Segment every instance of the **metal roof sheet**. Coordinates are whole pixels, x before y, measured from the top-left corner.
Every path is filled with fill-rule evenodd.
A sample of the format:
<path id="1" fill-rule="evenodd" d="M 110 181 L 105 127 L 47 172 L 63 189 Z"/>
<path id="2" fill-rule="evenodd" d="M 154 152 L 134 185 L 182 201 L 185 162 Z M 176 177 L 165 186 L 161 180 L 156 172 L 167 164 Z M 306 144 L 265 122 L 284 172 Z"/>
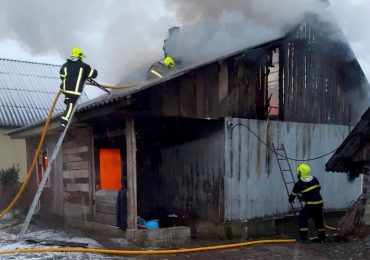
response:
<path id="1" fill-rule="evenodd" d="M 59 72 L 60 66 L 56 65 L 6 59 L 0 58 L 0 127 L 15 128 L 30 125 L 38 121 L 45 119 L 56 94 L 59 88 L 60 83 Z M 60 98 L 55 109 L 54 115 L 60 113 L 64 110 L 64 106 L 62 98 Z M 86 94 L 82 94 L 81 101 L 87 101 L 89 100 Z"/>

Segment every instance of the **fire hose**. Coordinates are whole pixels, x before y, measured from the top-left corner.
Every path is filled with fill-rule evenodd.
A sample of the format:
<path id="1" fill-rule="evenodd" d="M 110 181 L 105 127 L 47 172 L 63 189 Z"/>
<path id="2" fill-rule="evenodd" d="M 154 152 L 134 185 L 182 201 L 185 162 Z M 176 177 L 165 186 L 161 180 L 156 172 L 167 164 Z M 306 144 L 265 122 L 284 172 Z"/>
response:
<path id="1" fill-rule="evenodd" d="M 37 159 L 40 152 L 44 143 L 48 128 L 56 105 L 62 91 L 58 91 L 51 106 L 50 110 L 48 114 L 47 119 L 44 126 L 41 137 L 32 162 L 30 167 L 24 180 L 21 186 L 16 194 L 9 204 L 5 209 L 1 211 L 0 215 L 0 219 L 4 217 L 14 206 L 17 201 L 24 191 L 34 171 Z M 104 89 L 109 88 L 114 89 L 118 89 L 131 88 L 141 83 L 136 83 L 124 86 L 119 86 L 101 85 L 95 81 L 93 80 L 89 80 L 90 84 L 98 87 Z M 110 93 L 109 90 L 108 93 Z"/>
<path id="2" fill-rule="evenodd" d="M 0 251 L 0 255 L 10 254 L 29 253 L 43 253 L 47 252 L 60 253 L 74 252 L 75 253 L 93 253 L 97 254 L 120 255 L 153 255 L 176 254 L 191 253 L 198 252 L 215 250 L 235 248 L 255 245 L 260 244 L 286 243 L 295 243 L 297 239 L 278 239 L 276 240 L 261 240 L 230 244 L 214 246 L 191 248 L 183 249 L 161 250 L 113 250 L 109 249 L 87 248 L 44 248 L 22 249 Z"/>
<path id="3" fill-rule="evenodd" d="M 183 249 L 163 250 L 116 250 L 92 248 L 44 248 L 22 249 L 0 251 L 0 255 L 24 253 L 60 252 L 93 253 L 115 255 L 150 255 L 173 254 L 188 253 L 205 251 L 234 248 L 261 244 L 284 243 L 293 243 L 297 241 L 294 239 L 278 239 L 276 240 L 265 240 L 253 241 L 231 244 L 214 246 Z M 62 91 L 58 91 L 53 102 L 43 129 L 39 144 L 35 153 L 33 160 L 25 178 L 20 188 L 15 196 L 9 204 L 0 214 L 0 219 L 12 209 L 19 198 L 24 191 L 26 186 L 28 183 L 35 167 L 36 162 L 44 142 L 46 135 L 56 104 Z M 138 85 L 137 83 L 125 86 L 120 86 L 98 85 L 103 88 L 120 89 L 133 87 Z M 336 230 L 338 229 L 325 225 L 326 228 Z"/>

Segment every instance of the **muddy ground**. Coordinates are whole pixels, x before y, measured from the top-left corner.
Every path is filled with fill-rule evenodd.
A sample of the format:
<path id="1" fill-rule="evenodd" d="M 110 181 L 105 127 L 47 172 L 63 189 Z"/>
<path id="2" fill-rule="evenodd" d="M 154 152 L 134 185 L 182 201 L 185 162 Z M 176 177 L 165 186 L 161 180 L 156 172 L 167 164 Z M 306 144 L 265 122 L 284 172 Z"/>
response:
<path id="1" fill-rule="evenodd" d="M 100 255 L 84 253 L 43 253 L 15 255 L 0 255 L 0 259 L 169 259 L 265 259 L 300 259 L 304 260 L 335 259 L 370 259 L 370 231 L 361 228 L 348 242 L 336 242 L 333 236 L 326 244 L 311 243 L 307 244 L 292 243 L 290 244 L 268 244 L 224 250 L 211 251 L 187 254 L 151 256 L 128 256 L 124 257 Z M 39 223 L 31 225 L 31 229 L 26 238 L 35 238 L 47 241 L 53 240 L 83 243 L 92 248 L 135 249 L 130 247 L 128 241 L 122 238 L 103 235 L 93 235 L 83 234 L 75 230 L 51 229 Z M 20 228 L 20 223 L 10 220 L 0 220 L 0 251 L 16 249 L 46 247 L 43 245 L 26 243 L 25 239 L 19 240 L 16 235 Z M 186 247 L 194 247 L 239 242 L 241 241 L 215 241 L 193 240 L 191 244 Z"/>

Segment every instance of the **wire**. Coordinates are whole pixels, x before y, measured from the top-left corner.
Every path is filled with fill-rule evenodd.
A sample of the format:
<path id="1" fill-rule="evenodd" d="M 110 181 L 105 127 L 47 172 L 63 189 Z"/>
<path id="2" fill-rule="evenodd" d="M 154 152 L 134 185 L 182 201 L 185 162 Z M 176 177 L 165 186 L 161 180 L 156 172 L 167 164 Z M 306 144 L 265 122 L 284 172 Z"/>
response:
<path id="1" fill-rule="evenodd" d="M 268 149 L 269 150 L 273 152 L 277 155 L 286 159 L 298 162 L 311 161 L 317 160 L 327 156 L 336 152 L 338 148 L 335 149 L 329 152 L 319 156 L 312 158 L 304 159 L 300 159 L 288 157 L 284 155 L 278 153 L 272 148 L 264 141 L 248 126 L 244 124 L 240 123 L 236 124 L 231 126 L 232 131 L 235 127 L 239 126 L 243 126 L 247 128 L 261 143 L 265 145 Z"/>

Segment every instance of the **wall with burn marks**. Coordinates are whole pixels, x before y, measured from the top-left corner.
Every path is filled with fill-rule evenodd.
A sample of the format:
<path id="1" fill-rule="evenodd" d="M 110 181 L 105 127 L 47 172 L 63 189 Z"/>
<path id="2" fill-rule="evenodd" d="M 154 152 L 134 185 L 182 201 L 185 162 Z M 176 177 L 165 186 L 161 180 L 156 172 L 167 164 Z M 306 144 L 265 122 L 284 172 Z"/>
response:
<path id="1" fill-rule="evenodd" d="M 170 213 L 185 214 L 213 221 L 219 221 L 223 219 L 223 186 L 224 182 L 223 178 L 224 170 L 224 130 L 221 126 L 206 137 L 202 138 L 180 145 L 163 149 L 161 152 L 161 161 L 158 172 L 160 176 L 157 189 L 162 190 L 157 201 L 164 210 Z"/>
<path id="2" fill-rule="evenodd" d="M 247 126 L 267 143 L 271 147 L 273 142 L 276 147 L 284 144 L 288 157 L 303 159 L 316 157 L 331 151 L 339 146 L 350 131 L 350 127 L 346 126 L 319 124 L 293 123 L 273 121 L 266 121 L 239 119 L 227 119 L 225 138 L 225 220 L 241 220 L 269 216 L 282 215 L 290 210 L 287 194 L 274 153 L 266 148 L 245 126 L 235 126 L 240 123 Z M 321 183 L 325 209 L 342 209 L 348 207 L 353 200 L 357 199 L 361 192 L 361 180 L 349 183 L 345 174 L 329 173 L 325 172 L 325 164 L 329 158 L 328 156 L 317 160 L 309 162 L 313 175 L 317 177 Z M 293 172 L 297 165 L 295 161 L 290 161 Z M 231 122 L 234 127 L 229 127 Z"/>

